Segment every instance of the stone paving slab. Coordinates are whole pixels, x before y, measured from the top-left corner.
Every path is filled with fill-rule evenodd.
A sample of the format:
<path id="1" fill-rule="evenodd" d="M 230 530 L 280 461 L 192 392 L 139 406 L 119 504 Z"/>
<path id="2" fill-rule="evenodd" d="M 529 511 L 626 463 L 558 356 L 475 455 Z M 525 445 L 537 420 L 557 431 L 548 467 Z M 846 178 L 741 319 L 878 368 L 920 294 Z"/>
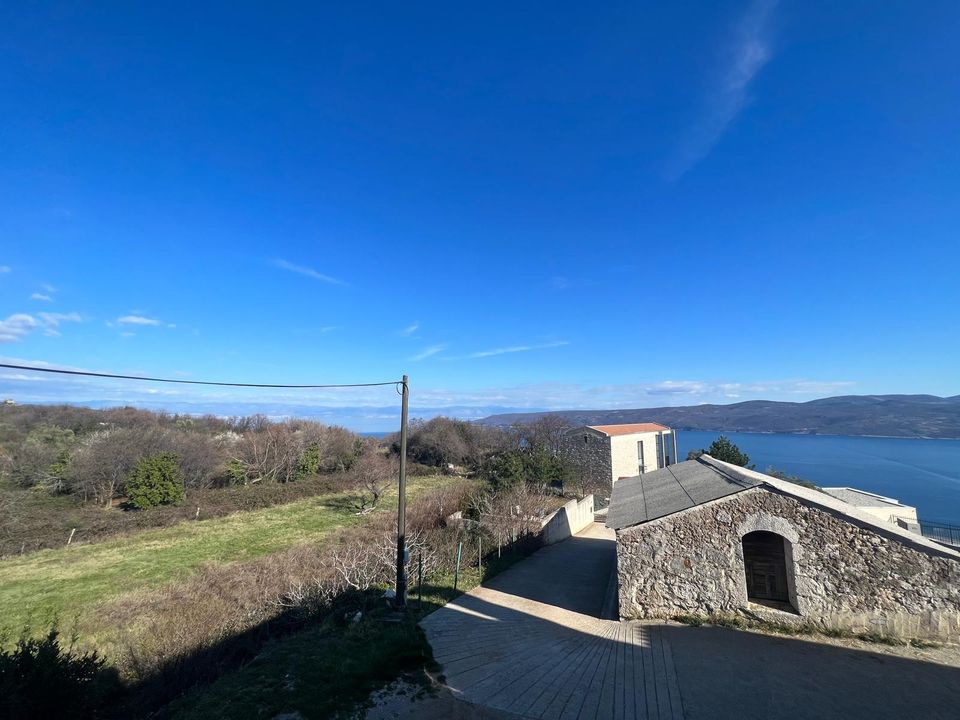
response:
<path id="1" fill-rule="evenodd" d="M 444 682 L 457 699 L 524 718 L 561 718 L 573 720 L 635 720 L 651 718 L 675 720 L 683 717 L 682 703 L 670 652 L 658 626 L 601 619 L 604 599 L 615 560 L 614 534 L 596 523 L 576 537 L 548 547 L 427 617 L 421 624 L 443 670 Z"/>

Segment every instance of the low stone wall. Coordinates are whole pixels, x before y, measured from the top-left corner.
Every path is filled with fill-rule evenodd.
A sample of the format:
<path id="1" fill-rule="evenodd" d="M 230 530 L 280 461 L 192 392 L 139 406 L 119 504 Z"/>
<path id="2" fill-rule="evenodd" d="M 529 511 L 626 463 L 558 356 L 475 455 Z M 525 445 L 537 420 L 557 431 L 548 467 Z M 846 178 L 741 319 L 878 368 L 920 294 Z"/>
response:
<path id="1" fill-rule="evenodd" d="M 682 614 L 739 614 L 854 631 L 960 641 L 960 559 L 882 532 L 838 514 L 766 488 L 755 488 L 678 514 L 619 531 L 617 545 L 620 615 L 624 618 L 667 618 Z M 797 613 L 774 610 L 748 602 L 742 544 L 743 535 L 758 530 L 776 532 L 789 542 L 786 554 L 790 602 Z"/>
<path id="2" fill-rule="evenodd" d="M 544 520 L 541 532 L 542 541 L 544 545 L 552 544 L 568 538 L 580 532 L 594 521 L 594 496 L 591 494 L 580 500 L 573 499 Z"/>

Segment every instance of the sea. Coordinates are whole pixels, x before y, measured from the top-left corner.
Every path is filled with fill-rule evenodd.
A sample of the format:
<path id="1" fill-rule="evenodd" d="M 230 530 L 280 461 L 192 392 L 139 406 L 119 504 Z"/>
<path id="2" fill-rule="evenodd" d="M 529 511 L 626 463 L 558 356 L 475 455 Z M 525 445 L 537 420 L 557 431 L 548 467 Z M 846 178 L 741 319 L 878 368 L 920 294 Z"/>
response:
<path id="1" fill-rule="evenodd" d="M 750 457 L 750 463 L 760 472 L 772 467 L 824 487 L 853 487 L 896 499 L 905 504 L 916 507 L 920 519 L 960 525 L 960 440 L 908 439 L 900 438 L 773 434 L 731 432 L 677 431 L 679 459 L 685 459 L 688 451 L 707 448 L 720 434 L 725 435 Z"/>

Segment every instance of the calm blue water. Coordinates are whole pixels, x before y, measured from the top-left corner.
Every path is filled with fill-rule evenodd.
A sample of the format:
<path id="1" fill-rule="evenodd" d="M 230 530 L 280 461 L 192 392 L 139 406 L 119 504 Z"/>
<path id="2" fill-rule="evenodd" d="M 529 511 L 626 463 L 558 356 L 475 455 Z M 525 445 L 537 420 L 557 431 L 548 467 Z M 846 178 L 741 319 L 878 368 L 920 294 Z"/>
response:
<path id="1" fill-rule="evenodd" d="M 771 466 L 823 486 L 850 486 L 894 498 L 916 507 L 921 518 L 960 524 L 960 440 L 937 440 L 828 436 L 787 435 L 724 432 L 726 436 L 746 453 L 759 472 Z M 689 450 L 706 448 L 721 432 L 678 431 L 679 459 L 684 459 Z"/>

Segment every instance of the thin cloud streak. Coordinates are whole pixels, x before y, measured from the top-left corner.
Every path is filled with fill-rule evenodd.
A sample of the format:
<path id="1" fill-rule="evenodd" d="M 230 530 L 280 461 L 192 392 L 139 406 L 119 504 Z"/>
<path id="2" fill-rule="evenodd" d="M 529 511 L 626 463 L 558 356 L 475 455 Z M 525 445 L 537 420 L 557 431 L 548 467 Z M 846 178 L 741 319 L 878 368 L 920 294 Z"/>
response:
<path id="1" fill-rule="evenodd" d="M 30 297 L 31 300 L 47 302 L 53 302 L 53 298 L 48 295 L 43 294 L 39 293 L 33 293 Z"/>
<path id="2" fill-rule="evenodd" d="M 447 348 L 447 345 L 442 344 L 428 347 L 419 353 L 409 358 L 410 361 L 415 362 L 423 360 L 438 354 Z"/>
<path id="3" fill-rule="evenodd" d="M 676 181 L 708 155 L 748 102 L 748 88 L 753 79 L 771 59 L 772 51 L 769 28 L 769 20 L 777 4 L 777 0 L 754 0 L 738 24 L 732 47 L 731 59 L 707 100 L 707 106 L 699 122 L 689 132 L 666 172 L 666 179 L 671 182 Z"/>
<path id="4" fill-rule="evenodd" d="M 413 322 L 414 323 L 399 331 L 398 332 L 399 335 L 409 337 L 418 330 L 420 326 L 420 321 Z"/>
<path id="5" fill-rule="evenodd" d="M 157 326 L 161 324 L 161 321 L 140 315 L 128 315 L 117 318 L 116 323 L 123 325 Z"/>
<path id="6" fill-rule="evenodd" d="M 271 261 L 274 266 L 280 269 L 305 276 L 328 284 L 344 286 L 347 284 L 338 279 L 320 272 L 310 267 L 298 265 L 282 259 L 275 259 Z"/>
<path id="7" fill-rule="evenodd" d="M 529 345 L 511 346 L 491 349 L 468 354 L 466 355 L 448 358 L 449 360 L 470 359 L 477 359 L 515 353 L 525 352 L 553 348 L 565 346 L 571 344 L 567 341 L 558 341 L 543 344 Z"/>

